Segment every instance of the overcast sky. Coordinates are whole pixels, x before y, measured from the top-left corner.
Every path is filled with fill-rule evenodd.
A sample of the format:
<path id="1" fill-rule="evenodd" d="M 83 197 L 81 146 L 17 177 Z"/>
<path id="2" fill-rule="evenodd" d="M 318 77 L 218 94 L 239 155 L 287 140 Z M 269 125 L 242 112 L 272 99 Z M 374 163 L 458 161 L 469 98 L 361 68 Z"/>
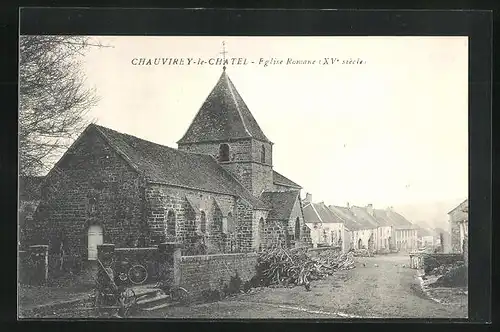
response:
<path id="1" fill-rule="evenodd" d="M 421 204 L 437 201 L 453 201 L 458 204 L 467 197 L 468 189 L 468 45 L 465 37 L 208 37 L 99 37 L 100 41 L 115 47 L 90 50 L 83 60 L 88 83 L 96 88 L 101 102 L 87 114 L 101 125 L 164 145 L 175 147 L 220 76 L 222 67 L 213 65 L 183 65 L 135 66 L 130 63 L 135 58 L 197 58 L 207 59 L 220 56 L 222 40 L 226 42 L 227 58 L 240 57 L 256 63 L 239 66 L 228 65 L 227 72 L 265 134 L 274 144 L 274 169 L 303 186 L 304 190 L 313 194 L 313 200 L 338 205 L 364 205 L 371 203 L 376 207 Z M 266 67 L 258 64 L 260 58 L 311 60 L 319 61 L 325 57 L 361 59 L 366 63 L 359 65 L 274 65 Z"/>

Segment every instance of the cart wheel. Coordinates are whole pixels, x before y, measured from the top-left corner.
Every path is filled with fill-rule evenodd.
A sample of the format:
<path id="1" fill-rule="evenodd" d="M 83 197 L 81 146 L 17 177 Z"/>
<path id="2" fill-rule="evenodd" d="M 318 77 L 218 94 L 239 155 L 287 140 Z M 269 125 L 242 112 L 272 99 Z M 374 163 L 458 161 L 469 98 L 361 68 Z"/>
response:
<path id="1" fill-rule="evenodd" d="M 141 265 L 134 265 L 129 269 L 128 274 L 130 281 L 134 284 L 139 285 L 145 282 L 148 276 L 148 275 L 147 271 L 145 267 Z"/>
<path id="2" fill-rule="evenodd" d="M 172 301 L 177 302 L 178 302 L 183 305 L 188 305 L 190 302 L 190 295 L 188 291 L 182 287 L 172 287 L 170 290 L 170 297 Z"/>

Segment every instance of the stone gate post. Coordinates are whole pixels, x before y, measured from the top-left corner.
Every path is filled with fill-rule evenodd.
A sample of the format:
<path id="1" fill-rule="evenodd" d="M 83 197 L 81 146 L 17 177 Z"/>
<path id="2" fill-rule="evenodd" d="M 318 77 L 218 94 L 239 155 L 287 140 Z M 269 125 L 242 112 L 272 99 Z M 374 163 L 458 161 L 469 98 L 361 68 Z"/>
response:
<path id="1" fill-rule="evenodd" d="M 34 265 L 30 267 L 32 270 L 31 277 L 31 283 L 39 285 L 47 283 L 48 277 L 48 245 L 34 245 L 29 247 L 29 254 Z"/>

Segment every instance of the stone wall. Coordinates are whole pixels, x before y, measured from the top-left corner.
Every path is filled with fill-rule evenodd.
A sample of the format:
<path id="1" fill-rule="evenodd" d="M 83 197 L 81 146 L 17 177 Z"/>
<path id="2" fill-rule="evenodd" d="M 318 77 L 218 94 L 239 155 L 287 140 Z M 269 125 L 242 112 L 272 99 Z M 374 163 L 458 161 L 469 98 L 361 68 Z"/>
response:
<path id="1" fill-rule="evenodd" d="M 104 139 L 90 126 L 86 134 L 82 135 L 66 153 L 56 166 L 50 172 L 42 188 L 42 198 L 34 216 L 34 220 L 29 230 L 28 240 L 37 244 L 45 243 L 50 245 L 49 251 L 58 251 L 62 237 L 67 243 L 67 254 L 87 258 L 87 248 L 88 230 L 90 225 L 100 225 L 103 230 L 104 241 L 124 245 L 129 235 L 136 237 L 145 231 L 145 226 L 142 222 L 144 210 L 143 199 L 144 183 L 134 169 L 129 166 L 117 153 L 108 146 Z"/>
<path id="2" fill-rule="evenodd" d="M 224 254 L 191 256 L 182 256 L 180 259 L 180 285 L 188 290 L 193 298 L 199 298 L 204 290 L 220 290 L 229 283 L 231 277 L 237 274 L 241 279 L 243 283 L 250 280 L 256 273 L 257 253 L 241 253 L 239 254 Z"/>
<path id="3" fill-rule="evenodd" d="M 450 222 L 451 238 L 451 252 L 454 253 L 458 253 L 462 252 L 462 246 L 460 238 L 460 228 L 458 223 L 454 222 Z"/>
<path id="4" fill-rule="evenodd" d="M 240 182 L 243 186 L 257 197 L 265 190 L 273 190 L 272 159 L 272 148 L 271 144 L 262 142 L 252 139 L 246 139 L 242 140 L 236 140 L 229 142 L 207 142 L 184 144 L 179 145 L 179 150 L 190 152 L 210 155 L 218 161 L 220 144 L 229 144 L 229 161 L 220 162 L 220 165 L 233 174 Z M 264 144 L 265 150 L 265 162 L 261 163 L 261 149 Z"/>
<path id="5" fill-rule="evenodd" d="M 247 161 L 252 160 L 252 143 L 251 139 L 244 139 L 228 142 L 204 142 L 198 143 L 180 144 L 177 149 L 188 152 L 195 153 L 210 155 L 218 160 L 220 145 L 224 143 L 229 145 L 229 161 Z"/>
<path id="6" fill-rule="evenodd" d="M 274 186 L 273 181 L 273 171 L 271 166 L 258 163 L 252 163 L 252 192 L 255 197 L 259 197 L 264 191 L 268 191 L 272 190 Z"/>
<path id="7" fill-rule="evenodd" d="M 468 219 L 468 213 L 466 212 L 468 209 L 468 201 L 464 201 L 454 209 L 449 212 L 450 232 L 451 236 L 451 251 L 454 253 L 459 253 L 463 252 L 463 247 L 462 249 L 463 244 L 460 232 L 459 222 L 463 222 L 463 221 Z"/>
<path id="8" fill-rule="evenodd" d="M 453 264 L 459 261 L 463 261 L 465 257 L 461 254 L 422 254 L 422 262 L 425 273 L 427 273 L 438 266 L 443 265 Z"/>
<path id="9" fill-rule="evenodd" d="M 205 245 L 208 253 L 225 252 L 227 248 L 227 236 L 223 233 L 222 222 L 230 213 L 235 219 L 237 232 L 239 224 L 238 220 L 237 198 L 229 195 L 209 193 L 201 193 L 197 191 L 157 184 L 149 184 L 146 190 L 147 211 L 147 221 L 150 228 L 152 237 L 164 237 L 169 242 L 179 242 L 185 244 L 183 249 L 185 253 L 195 249 L 201 242 Z M 175 235 L 167 235 L 168 226 L 167 221 L 170 212 L 175 220 Z M 201 226 L 202 213 L 206 221 L 206 230 L 202 233 Z M 193 198 L 197 205 L 194 208 L 185 196 Z"/>

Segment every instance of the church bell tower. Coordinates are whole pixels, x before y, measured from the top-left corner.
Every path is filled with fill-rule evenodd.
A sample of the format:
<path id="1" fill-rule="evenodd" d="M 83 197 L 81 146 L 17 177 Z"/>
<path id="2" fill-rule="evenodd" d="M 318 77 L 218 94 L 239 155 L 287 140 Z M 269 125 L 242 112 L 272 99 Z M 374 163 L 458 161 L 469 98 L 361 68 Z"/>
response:
<path id="1" fill-rule="evenodd" d="M 225 63 L 225 48 L 222 53 L 224 57 L 224 65 L 221 76 L 196 115 L 183 137 L 177 142 L 179 150 L 195 153 L 208 154 L 216 158 L 220 165 L 233 174 L 255 197 L 259 197 L 263 191 L 272 190 L 273 186 L 272 151 L 273 143 L 266 137 L 232 82 L 227 73 Z"/>

